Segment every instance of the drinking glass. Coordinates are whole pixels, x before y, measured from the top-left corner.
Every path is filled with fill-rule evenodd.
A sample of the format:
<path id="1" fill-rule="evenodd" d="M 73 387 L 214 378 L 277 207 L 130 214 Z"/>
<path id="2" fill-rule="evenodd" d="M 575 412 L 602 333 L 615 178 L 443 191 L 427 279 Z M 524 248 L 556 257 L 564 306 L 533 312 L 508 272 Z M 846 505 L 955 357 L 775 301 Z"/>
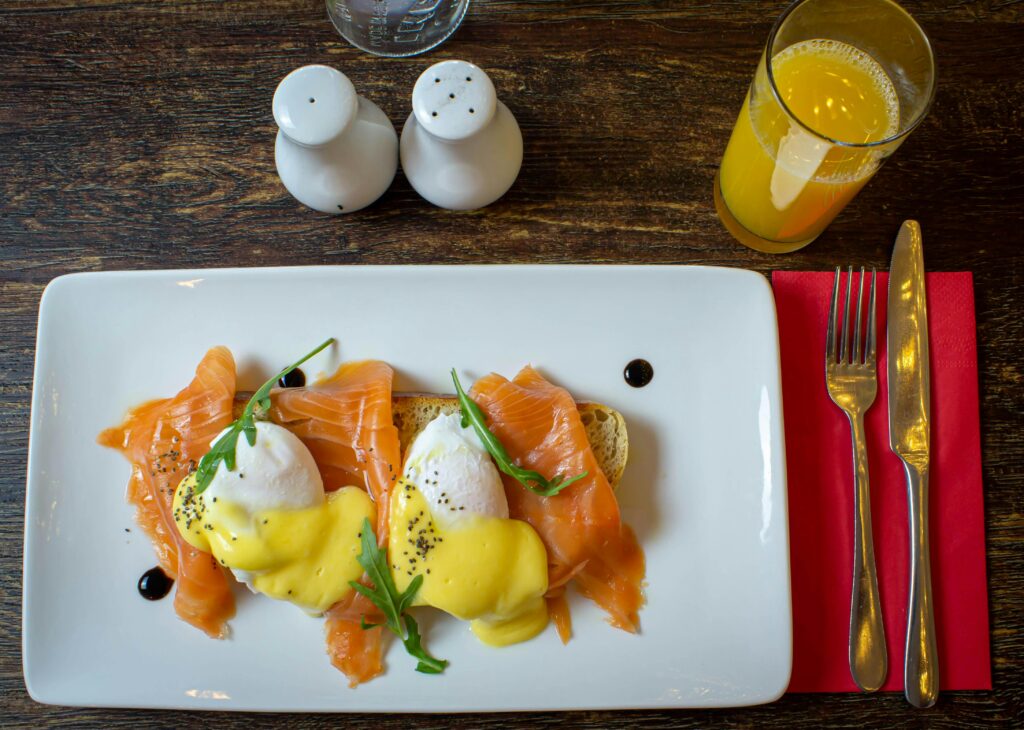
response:
<path id="1" fill-rule="evenodd" d="M 739 242 L 763 252 L 780 253 L 794 251 L 813 241 L 925 117 L 935 94 L 935 64 L 928 38 L 907 12 L 891 0 L 797 0 L 774 24 L 713 184 L 716 209 L 725 227 Z"/>
<path id="2" fill-rule="evenodd" d="M 446 40 L 461 24 L 469 4 L 470 0 L 326 0 L 328 15 L 341 35 L 356 47 L 373 54 L 394 57 L 410 56 L 426 52 Z"/>

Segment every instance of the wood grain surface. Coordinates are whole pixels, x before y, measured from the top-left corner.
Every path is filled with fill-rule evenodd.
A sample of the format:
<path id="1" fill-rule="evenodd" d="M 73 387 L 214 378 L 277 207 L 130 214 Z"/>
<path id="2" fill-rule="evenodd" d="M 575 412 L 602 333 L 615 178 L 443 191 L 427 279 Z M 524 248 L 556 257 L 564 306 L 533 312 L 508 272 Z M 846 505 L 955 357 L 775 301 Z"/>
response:
<path id="1" fill-rule="evenodd" d="M 0 0 L 0 622 L 0 723 L 6 727 L 265 726 L 438 727 L 458 724 L 470 727 L 800 727 L 844 726 L 929 727 L 1022 726 L 1024 720 L 1024 312 L 1022 308 L 1024 40 L 1024 4 L 1011 0 L 906 0 L 934 43 L 940 70 L 938 97 L 929 118 L 823 236 L 804 251 L 780 257 L 757 254 L 734 243 L 715 218 L 712 179 L 752 72 L 781 1 L 474 0 L 462 30 L 437 52 L 410 60 L 379 59 L 354 50 L 334 32 L 320 0 Z M 757 269 L 823 269 L 847 262 L 885 268 L 899 223 L 909 216 L 922 221 L 931 270 L 971 270 L 976 282 L 994 682 L 993 692 L 946 693 L 932 711 L 912 711 L 900 696 L 794 695 L 762 708 L 708 712 L 578 713 L 449 717 L 306 717 L 86 710 L 40 706 L 27 697 L 21 672 L 20 619 L 24 481 L 36 319 L 41 291 L 54 276 L 79 271 L 254 265 L 511 262 L 588 262 L 711 264 Z M 482 211 L 457 214 L 433 208 L 416 195 L 401 175 L 377 204 L 349 217 L 326 217 L 303 208 L 286 193 L 274 173 L 271 98 L 278 80 L 298 65 L 323 62 L 340 68 L 398 124 L 408 115 L 411 84 L 426 65 L 451 56 L 472 60 L 487 70 L 525 133 L 525 163 L 518 182 L 504 199 Z"/>

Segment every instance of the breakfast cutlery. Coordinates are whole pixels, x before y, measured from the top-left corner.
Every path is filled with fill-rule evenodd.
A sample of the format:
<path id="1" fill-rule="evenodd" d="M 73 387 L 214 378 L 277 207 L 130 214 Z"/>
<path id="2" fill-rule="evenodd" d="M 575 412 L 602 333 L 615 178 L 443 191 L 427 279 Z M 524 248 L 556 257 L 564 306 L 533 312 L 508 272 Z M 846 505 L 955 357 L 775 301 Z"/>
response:
<path id="1" fill-rule="evenodd" d="M 906 699 L 916 707 L 931 707 L 936 701 L 939 688 L 939 673 L 935 634 L 930 572 L 928 525 L 928 493 L 930 422 L 930 379 L 927 312 L 921 232 L 918 222 L 909 220 L 903 223 L 894 247 L 889 277 L 887 331 L 889 424 L 891 449 L 903 462 L 907 482 L 910 544 L 910 578 L 904 676 Z"/>
<path id="2" fill-rule="evenodd" d="M 872 692 L 881 688 L 887 673 L 887 657 L 874 556 L 871 519 L 869 475 L 864 423 L 864 415 L 877 397 L 876 331 L 876 274 L 872 269 L 867 318 L 862 347 L 862 322 L 865 270 L 861 267 L 853 336 L 850 338 L 852 267 L 848 269 L 841 323 L 839 310 L 840 270 L 837 266 L 829 313 L 825 359 L 826 384 L 831 399 L 849 418 L 852 433 L 854 480 L 854 556 L 849 643 L 849 663 L 853 679 L 862 691 Z M 841 336 L 837 338 L 837 328 L 841 326 Z"/>

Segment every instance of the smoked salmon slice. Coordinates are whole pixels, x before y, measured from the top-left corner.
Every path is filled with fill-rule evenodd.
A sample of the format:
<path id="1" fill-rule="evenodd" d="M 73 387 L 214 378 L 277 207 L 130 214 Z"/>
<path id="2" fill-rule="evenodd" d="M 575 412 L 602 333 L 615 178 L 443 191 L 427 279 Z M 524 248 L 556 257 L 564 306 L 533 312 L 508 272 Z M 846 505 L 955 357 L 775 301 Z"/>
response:
<path id="1" fill-rule="evenodd" d="M 396 481 L 401 467 L 399 436 L 392 419 L 392 367 L 381 361 L 368 360 L 342 364 L 334 375 L 309 387 L 281 389 L 272 392 L 271 419 L 299 437 L 312 453 L 324 480 L 325 489 L 332 491 L 345 486 L 358 486 L 368 491 L 375 501 L 377 510 L 377 536 L 379 544 L 386 544 L 387 505 L 391 484 Z"/>
<path id="2" fill-rule="evenodd" d="M 563 587 L 554 589 L 554 592 L 550 592 L 546 599 L 550 618 L 555 627 L 560 639 L 563 644 L 567 644 L 572 634 L 572 624 L 571 615 L 567 599 L 565 595 Z"/>
<path id="3" fill-rule="evenodd" d="M 392 392 L 393 372 L 390 366 L 381 361 L 361 361 L 343 364 L 333 376 L 308 387 L 277 390 L 272 393 L 271 419 L 296 434 L 311 451 L 323 477 L 325 489 L 332 490 L 345 486 L 358 486 L 367 490 L 375 501 L 377 510 L 376 534 L 379 544 L 386 545 L 388 496 L 401 468 L 399 435 L 392 418 Z M 383 673 L 381 628 L 361 629 L 361 618 L 376 624 L 380 619 L 377 608 L 355 592 L 327 612 L 327 649 L 333 665 L 344 672 L 353 687 Z"/>
<path id="4" fill-rule="evenodd" d="M 642 586 L 645 573 L 644 555 L 631 528 L 622 522 L 616 496 L 593 454 L 574 399 L 567 391 L 548 382 L 532 366 L 524 367 L 512 381 L 494 373 L 475 382 L 470 394 L 487 416 L 490 428 L 519 466 L 539 472 L 550 479 L 558 475 L 570 477 L 587 471 L 587 476 L 549 498 L 534 493 L 504 474 L 503 478 L 511 517 L 529 522 L 539 534 L 547 549 L 549 560 L 549 605 L 554 611 L 557 629 L 564 642 L 572 628 L 568 608 L 563 596 L 564 585 L 573 580 L 578 591 L 605 610 L 612 625 L 632 633 L 638 631 L 638 613 L 644 601 Z"/>
<path id="5" fill-rule="evenodd" d="M 152 541 L 162 569 L 176 580 L 174 606 L 179 617 L 215 638 L 224 638 L 228 631 L 227 622 L 235 613 L 234 599 L 227 574 L 210 554 L 192 547 L 180 537 L 172 516 L 172 504 L 176 487 L 209 449 L 211 441 L 232 422 L 232 407 L 236 384 L 235 364 L 229 349 L 216 347 L 208 351 L 198 366 L 193 381 L 173 398 L 151 401 L 132 410 L 121 425 L 104 431 L 97 438 L 97 443 L 120 451 L 133 466 L 126 497 L 136 508 L 136 520 Z"/>
<path id="6" fill-rule="evenodd" d="M 371 601 L 360 594 L 354 592 L 327 611 L 326 631 L 327 649 L 332 665 L 345 674 L 352 688 L 383 673 L 383 626 L 378 626 L 362 630 L 361 623 L 363 617 L 369 623 L 383 623 L 384 619 L 377 608 Z"/>

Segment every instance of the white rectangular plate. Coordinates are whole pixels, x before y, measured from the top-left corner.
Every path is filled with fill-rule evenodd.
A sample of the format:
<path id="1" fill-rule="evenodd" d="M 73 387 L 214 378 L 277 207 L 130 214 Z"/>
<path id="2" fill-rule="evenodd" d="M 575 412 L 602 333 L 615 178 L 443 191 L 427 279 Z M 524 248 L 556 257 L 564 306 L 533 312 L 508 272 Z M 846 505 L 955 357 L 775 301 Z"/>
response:
<path id="1" fill-rule="evenodd" d="M 353 267 L 100 273 L 60 277 L 47 287 L 41 304 L 31 422 L 25 541 L 23 652 L 26 683 L 35 700 L 54 704 L 233 710 L 439 712 L 561 709 L 736 706 L 773 701 L 786 689 L 792 664 L 787 517 L 777 329 L 773 297 L 765 278 L 749 271 L 693 267 L 487 266 L 483 267 Z M 612 629 L 595 606 L 573 594 L 574 639 L 563 647 L 551 626 L 532 642 L 502 649 L 484 648 L 459 621 L 431 612 L 423 621 L 430 651 L 452 662 L 442 677 L 418 674 L 398 643 L 389 645 L 386 675 L 352 690 L 326 658 L 321 622 L 288 605 L 241 592 L 231 639 L 217 642 L 175 618 L 171 599 L 148 603 L 137 594 L 135 580 L 156 561 L 123 496 L 129 468 L 120 455 L 94 444 L 99 430 L 119 423 L 128 408 L 150 398 L 170 396 L 188 383 L 202 354 L 216 343 L 231 347 L 239 366 L 241 388 L 253 389 L 272 372 L 330 335 L 341 344 L 305 366 L 307 374 L 328 373 L 343 359 L 381 358 L 395 366 L 397 390 L 451 392 L 448 370 L 456 365 L 467 383 L 492 370 L 510 377 L 528 362 L 581 399 L 604 402 L 625 414 L 630 438 L 630 462 L 618 493 L 624 519 L 634 527 L 647 555 L 647 599 L 638 636 Z M 641 390 L 624 383 L 623 367 L 637 356 L 652 362 L 655 379 Z"/>

